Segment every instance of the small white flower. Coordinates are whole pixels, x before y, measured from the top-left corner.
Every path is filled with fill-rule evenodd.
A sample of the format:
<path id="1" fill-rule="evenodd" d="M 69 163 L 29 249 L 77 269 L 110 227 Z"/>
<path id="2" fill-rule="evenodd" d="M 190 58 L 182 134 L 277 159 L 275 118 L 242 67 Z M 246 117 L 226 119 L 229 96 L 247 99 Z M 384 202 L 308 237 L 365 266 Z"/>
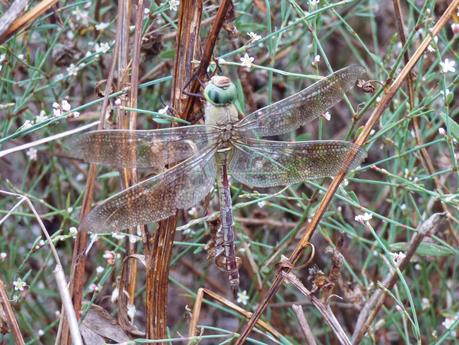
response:
<path id="1" fill-rule="evenodd" d="M 24 54 L 18 54 L 17 57 L 20 61 L 23 61 L 24 59 Z"/>
<path id="2" fill-rule="evenodd" d="M 179 3 L 179 0 L 169 0 L 169 7 L 171 11 L 177 11 Z"/>
<path id="3" fill-rule="evenodd" d="M 456 72 L 455 66 L 456 64 L 457 63 L 453 60 L 451 60 L 447 58 L 442 62 L 440 62 L 442 73 L 446 73 L 451 72 L 453 73 Z"/>
<path id="4" fill-rule="evenodd" d="M 359 215 L 355 216 L 355 221 L 363 223 L 368 221 L 372 219 L 372 215 L 369 213 L 365 212 L 363 215 Z"/>
<path id="5" fill-rule="evenodd" d="M 242 58 L 240 58 L 241 64 L 243 66 L 247 68 L 249 71 L 252 66 L 252 62 L 254 61 L 254 57 L 250 57 L 246 52 Z"/>
<path id="6" fill-rule="evenodd" d="M 80 112 L 75 111 L 74 113 L 73 111 L 73 116 L 74 118 L 78 118 L 80 116 Z"/>
<path id="7" fill-rule="evenodd" d="M 5 252 L 1 252 L 0 255 L 0 261 L 4 261 L 7 257 L 7 253 Z"/>
<path id="8" fill-rule="evenodd" d="M 67 100 L 64 99 L 61 103 L 61 107 L 63 111 L 64 110 L 66 112 L 67 112 L 71 109 L 71 105 L 69 104 Z"/>
<path id="9" fill-rule="evenodd" d="M 459 317 L 459 313 L 454 316 L 450 316 L 445 318 L 445 319 L 442 323 L 443 327 L 445 327 L 445 329 L 450 329 L 455 322 L 456 322 Z M 450 331 L 450 335 L 453 336 L 455 335 L 455 329 L 451 329 Z"/>
<path id="10" fill-rule="evenodd" d="M 54 117 L 58 117 L 62 115 L 62 112 L 60 108 L 53 108 L 53 115 Z"/>
<path id="11" fill-rule="evenodd" d="M 96 25 L 95 27 L 97 31 L 102 31 L 106 29 L 108 26 L 109 28 L 110 23 L 105 22 L 101 22 L 97 24 Z"/>
<path id="12" fill-rule="evenodd" d="M 261 39 L 263 37 L 253 32 L 249 32 L 248 35 L 250 38 L 250 42 L 252 42 L 252 43 L 257 41 Z"/>
<path id="13" fill-rule="evenodd" d="M 243 292 L 238 292 L 237 295 L 237 303 L 239 303 L 243 305 L 246 305 L 248 303 L 249 297 L 246 290 L 241 291 Z"/>
<path id="14" fill-rule="evenodd" d="M 33 126 L 33 125 L 32 121 L 28 120 L 26 120 L 22 126 L 21 129 L 25 129 L 24 130 L 29 128 Z"/>
<path id="15" fill-rule="evenodd" d="M 429 309 L 431 305 L 430 306 L 430 302 L 429 299 L 424 297 L 425 298 L 422 298 L 421 302 L 422 310 L 424 310 Z"/>
<path id="16" fill-rule="evenodd" d="M 106 250 L 104 253 L 103 257 L 109 265 L 113 265 L 115 262 L 116 256 L 115 252 Z"/>
<path id="17" fill-rule="evenodd" d="M 102 42 L 101 44 L 97 43 L 94 45 L 94 49 L 95 53 L 99 54 L 103 54 L 107 53 L 110 49 L 110 44 L 107 42 Z"/>
<path id="18" fill-rule="evenodd" d="M 327 111 L 321 115 L 328 121 L 332 120 L 331 119 L 331 113 L 328 111 Z"/>
<path id="19" fill-rule="evenodd" d="M 13 282 L 14 287 L 15 291 L 23 291 L 27 285 L 25 281 L 24 281 L 20 278 L 17 279 L 17 280 Z"/>
<path id="20" fill-rule="evenodd" d="M 402 262 L 401 261 L 407 256 L 404 253 L 400 252 L 396 253 L 392 253 L 392 257 L 395 264 L 398 265 Z"/>
<path id="21" fill-rule="evenodd" d="M 263 208 L 266 204 L 266 201 L 264 200 L 260 200 L 262 201 L 257 202 L 257 204 L 259 208 Z"/>
<path id="22" fill-rule="evenodd" d="M 87 11 L 83 11 L 79 8 L 76 8 L 72 13 L 76 20 L 78 22 L 83 26 L 88 26 L 89 22 L 89 14 Z"/>
<path id="23" fill-rule="evenodd" d="M 403 211 L 406 210 L 407 206 L 406 204 L 401 204 L 400 209 L 401 210 Z"/>
<path id="24" fill-rule="evenodd" d="M 135 243 L 140 239 L 135 235 L 130 234 L 129 237 L 129 242 L 134 244 Z"/>
<path id="25" fill-rule="evenodd" d="M 459 23 L 452 23 L 451 25 L 451 29 L 453 33 L 453 34 L 457 35 L 455 34 L 459 34 Z"/>
<path id="26" fill-rule="evenodd" d="M 315 66 L 319 63 L 321 59 L 320 55 L 316 55 L 313 60 L 312 63 L 313 66 Z"/>
<path id="27" fill-rule="evenodd" d="M 32 147 L 33 148 L 28 149 L 26 152 L 26 154 L 31 161 L 33 161 L 37 160 L 37 151 L 36 149 Z"/>
<path id="28" fill-rule="evenodd" d="M 438 130 L 439 135 L 444 136 L 446 135 L 446 130 L 444 128 L 440 127 Z"/>
<path id="29" fill-rule="evenodd" d="M 44 110 L 41 110 L 38 116 L 36 116 L 36 123 L 39 123 L 47 120 L 48 118 L 48 117 L 45 112 Z"/>
<path id="30" fill-rule="evenodd" d="M 103 273 L 105 269 L 104 268 L 103 266 L 97 266 L 96 271 L 97 274 L 99 274 Z"/>
<path id="31" fill-rule="evenodd" d="M 309 0 L 309 2 L 310 6 L 315 7 L 317 7 L 319 4 L 320 0 Z"/>
<path id="32" fill-rule="evenodd" d="M 39 329 L 37 333 L 39 337 L 41 337 L 46 333 L 41 329 Z"/>
<path id="33" fill-rule="evenodd" d="M 70 227 L 69 230 L 69 234 L 73 236 L 76 236 L 78 232 L 77 228 L 75 227 Z"/>
<path id="34" fill-rule="evenodd" d="M 89 291 L 91 292 L 95 292 L 99 291 L 99 286 L 97 284 L 93 283 L 89 285 Z"/>
<path id="35" fill-rule="evenodd" d="M 66 68 L 66 70 L 69 76 L 77 76 L 79 69 L 77 65 L 76 67 L 73 63 L 71 64 L 70 65 L 70 66 Z"/>
<path id="36" fill-rule="evenodd" d="M 434 36 L 436 37 L 433 37 L 432 43 L 427 47 L 428 52 L 432 53 L 435 52 L 437 46 L 438 40 L 438 36 Z"/>
<path id="37" fill-rule="evenodd" d="M 136 308 L 134 304 L 127 304 L 127 314 L 131 321 L 132 322 L 133 322 L 136 312 Z"/>
<path id="38" fill-rule="evenodd" d="M 5 61 L 6 55 L 6 54 L 0 54 L 0 63 L 3 63 L 4 59 Z"/>
<path id="39" fill-rule="evenodd" d="M 120 106 L 122 104 L 122 100 L 119 98 L 117 98 L 114 102 L 115 106 Z"/>
<path id="40" fill-rule="evenodd" d="M 150 11 L 150 9 L 148 8 L 144 8 L 144 15 L 149 15 Z"/>

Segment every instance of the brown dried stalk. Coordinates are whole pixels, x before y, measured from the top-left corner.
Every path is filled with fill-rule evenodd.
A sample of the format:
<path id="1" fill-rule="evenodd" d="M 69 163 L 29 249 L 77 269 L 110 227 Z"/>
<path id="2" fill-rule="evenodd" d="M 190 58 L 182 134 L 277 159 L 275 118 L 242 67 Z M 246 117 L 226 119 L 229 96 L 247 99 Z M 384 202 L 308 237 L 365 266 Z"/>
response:
<path id="1" fill-rule="evenodd" d="M 0 43 L 2 43 L 4 38 L 2 37 L 5 32 L 19 15 L 24 11 L 28 4 L 28 0 L 15 0 L 11 5 L 4 13 L 0 18 Z"/>
<path id="2" fill-rule="evenodd" d="M 347 170 L 345 169 L 335 177 L 330 185 L 310 223 L 308 223 L 305 230 L 302 238 L 289 258 L 291 265 L 283 265 L 279 267 L 271 287 L 259 305 L 246 326 L 236 344 L 240 345 L 244 343 L 256 322 L 261 316 L 270 301 L 279 289 L 283 281 L 283 274 L 288 273 L 301 257 L 304 250 L 308 245 L 310 239 L 323 215 L 339 186 L 344 179 Z M 459 0 L 453 0 L 432 29 L 428 36 L 424 39 L 408 62 L 398 76 L 388 88 L 368 120 L 355 143 L 360 147 L 364 145 L 369 136 L 372 129 L 377 123 L 397 91 L 405 80 L 412 69 L 418 61 L 431 42 L 434 36 L 436 36 L 446 23 L 459 4 Z M 348 162 L 352 157 L 357 151 L 351 153 Z"/>
<path id="3" fill-rule="evenodd" d="M 214 48 L 220 31 L 222 27 L 229 9 L 232 4 L 232 0 L 223 0 L 218 10 L 213 23 L 205 45 L 203 54 L 200 63 L 196 72 L 196 77 L 192 82 L 188 92 L 193 93 L 197 93 L 200 88 L 200 81 L 204 78 L 212 57 Z M 192 111 L 196 98 L 191 96 L 188 100 L 184 110 L 184 117 L 187 118 L 189 117 Z"/>
<path id="4" fill-rule="evenodd" d="M 82 305 L 82 298 L 84 282 L 84 276 L 86 260 L 85 250 L 88 243 L 88 233 L 86 229 L 80 227 L 74 244 L 69 288 L 71 293 L 75 312 L 78 318 Z M 116 63 L 118 58 L 117 54 L 119 42 L 119 37 L 118 33 L 115 42 L 113 58 L 106 85 L 104 92 L 104 98 L 99 118 L 98 130 L 103 129 L 105 124 L 105 115 L 107 111 L 109 103 L 109 98 L 112 88 Z M 93 199 L 95 186 L 96 170 L 96 164 L 91 163 L 89 167 L 86 183 L 85 193 L 83 197 L 82 206 L 80 214 L 80 219 L 82 219 L 89 213 Z M 69 330 L 66 320 L 63 318 L 58 331 L 57 343 L 61 345 L 69 345 Z M 119 31 L 120 21 L 118 19 L 117 26 L 117 34 Z"/>
<path id="5" fill-rule="evenodd" d="M 208 289 L 200 288 L 198 291 L 193 308 L 192 317 L 189 328 L 189 337 L 199 336 L 197 325 L 199 321 L 200 314 L 205 294 L 219 303 L 227 307 L 245 317 L 248 318 L 253 314 L 245 310 L 234 303 L 221 296 L 214 292 Z M 280 333 L 265 322 L 260 319 L 257 324 L 260 328 L 265 330 L 272 334 L 276 339 L 280 339 L 282 337 L 281 333 Z"/>
<path id="6" fill-rule="evenodd" d="M 397 281 L 399 276 L 397 271 L 403 271 L 407 266 L 424 238 L 437 232 L 440 226 L 447 218 L 446 213 L 436 213 L 418 226 L 415 236 L 410 241 L 405 256 L 398 266 L 397 270 L 392 270 L 380 285 L 382 288 L 377 289 L 373 294 L 366 302 L 362 310 L 359 315 L 352 339 L 352 344 L 359 344 L 375 318 L 383 303 L 386 292 L 392 288 Z"/>
<path id="7" fill-rule="evenodd" d="M 338 339 L 341 344 L 348 345 L 352 345 L 348 337 L 336 318 L 331 309 L 329 305 L 324 303 L 305 287 L 299 279 L 292 273 L 282 272 L 282 276 L 291 284 L 295 286 L 298 290 L 306 296 L 310 298 L 312 304 L 316 307 L 332 330 Z"/>
<path id="8" fill-rule="evenodd" d="M 162 339 L 167 338 L 167 298 L 170 262 L 171 258 L 174 238 L 176 230 L 176 215 L 160 222 L 150 245 L 150 254 L 147 258 L 146 305 L 147 313 L 146 338 L 151 339 Z M 193 75 L 193 68 L 191 63 L 199 53 L 199 37 L 203 5 L 201 1 L 185 0 L 180 3 L 178 20 L 177 41 L 177 50 L 175 59 L 171 97 L 171 105 L 175 112 L 183 119 L 187 119 L 190 114 L 184 111 L 188 97 L 184 92 L 184 88 Z"/>
<path id="9" fill-rule="evenodd" d="M 15 339 L 17 345 L 25 345 L 25 342 L 14 314 L 13 308 L 9 302 L 8 296 L 5 290 L 4 284 L 2 280 L 0 280 L 0 304 L 6 317 L 6 319 L 9 329 L 12 333 Z"/>
<path id="10" fill-rule="evenodd" d="M 0 37 L 0 45 L 20 29 L 31 24 L 35 20 L 43 14 L 50 8 L 56 4 L 58 0 L 44 0 L 41 2 L 32 9 L 23 15 L 12 22 L 5 31 Z"/>
<path id="11" fill-rule="evenodd" d="M 311 329 L 304 315 L 304 313 L 303 309 L 301 305 L 294 304 L 293 303 L 292 308 L 295 313 L 297 317 L 306 342 L 306 345 L 316 345 L 316 343 Z"/>

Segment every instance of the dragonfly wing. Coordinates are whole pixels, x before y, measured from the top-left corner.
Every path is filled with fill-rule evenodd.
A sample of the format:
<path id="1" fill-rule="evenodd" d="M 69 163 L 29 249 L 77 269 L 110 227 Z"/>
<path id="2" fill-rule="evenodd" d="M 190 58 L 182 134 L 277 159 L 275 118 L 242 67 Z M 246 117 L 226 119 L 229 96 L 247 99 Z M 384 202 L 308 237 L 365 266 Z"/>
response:
<path id="1" fill-rule="evenodd" d="M 324 141 L 289 142 L 249 139 L 235 144 L 235 152 L 232 158 L 229 168 L 231 175 L 237 180 L 247 185 L 255 187 L 269 187 L 287 185 L 310 179 L 314 179 L 337 175 L 343 169 L 354 169 L 365 157 L 365 152 L 356 145 L 350 142 L 330 140 Z M 352 161 L 349 156 L 351 152 L 357 153 Z"/>
<path id="2" fill-rule="evenodd" d="M 90 231 L 97 232 L 117 231 L 139 225 L 156 222 L 174 214 L 177 209 L 185 209 L 194 206 L 207 195 L 213 187 L 216 175 L 216 169 L 214 155 L 215 148 L 211 146 L 203 152 L 190 158 L 174 167 L 162 173 L 137 184 L 111 197 L 93 209 L 84 220 L 83 226 Z"/>
<path id="3" fill-rule="evenodd" d="M 365 73 L 365 69 L 361 66 L 351 65 L 336 72 L 315 83 L 307 88 L 299 92 L 273 104 L 258 110 L 250 114 L 240 121 L 238 125 L 239 133 L 244 137 L 259 137 L 276 135 L 289 132 L 302 126 L 326 112 L 326 110 L 336 104 L 342 98 L 342 94 L 354 86 L 356 80 L 363 77 Z"/>
<path id="4" fill-rule="evenodd" d="M 70 149 L 69 153 L 72 157 L 82 159 L 88 162 L 124 168 L 147 167 L 163 168 L 168 164 L 172 164 L 188 158 L 209 145 L 218 135 L 218 130 L 212 127 L 199 125 L 152 130 L 140 130 L 136 131 L 124 130 L 102 130 L 87 132 L 69 142 Z"/>

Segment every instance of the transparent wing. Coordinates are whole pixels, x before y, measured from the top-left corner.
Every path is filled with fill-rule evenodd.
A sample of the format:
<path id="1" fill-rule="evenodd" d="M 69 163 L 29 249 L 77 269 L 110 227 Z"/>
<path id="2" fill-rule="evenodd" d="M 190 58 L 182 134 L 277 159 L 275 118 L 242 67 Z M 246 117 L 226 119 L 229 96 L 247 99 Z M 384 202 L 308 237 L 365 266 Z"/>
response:
<path id="1" fill-rule="evenodd" d="M 90 231 L 97 232 L 117 231 L 139 225 L 156 222 L 174 214 L 177 209 L 186 209 L 196 204 L 206 196 L 211 190 L 215 180 L 216 172 L 214 157 L 215 148 L 212 146 L 199 155 L 193 156 L 171 169 L 137 184 L 111 197 L 93 209 L 84 220 L 83 226 Z"/>
<path id="2" fill-rule="evenodd" d="M 327 109 L 333 106 L 342 98 L 342 94 L 348 90 L 355 84 L 356 80 L 364 76 L 365 70 L 362 66 L 352 65 L 338 71 L 319 81 L 299 92 L 273 104 L 258 110 L 250 114 L 240 121 L 237 126 L 241 136 L 246 137 L 259 137 L 276 135 L 289 132 L 301 126 L 325 113 Z"/>
<path id="3" fill-rule="evenodd" d="M 290 142 L 249 139 L 235 143 L 235 151 L 228 169 L 234 178 L 247 185 L 255 187 L 267 187 L 287 185 L 307 180 L 337 175 L 344 168 L 352 169 L 359 165 L 366 155 L 364 150 L 360 149 L 354 143 L 333 140 L 325 141 Z M 349 160 L 348 155 L 352 151 L 357 153 L 353 160 Z"/>
<path id="4" fill-rule="evenodd" d="M 125 130 L 102 130 L 87 132 L 78 137 L 74 138 L 68 143 L 71 149 L 68 153 L 73 157 L 82 159 L 88 162 L 124 168 L 145 167 L 154 167 L 162 169 L 165 165 L 175 163 L 186 159 L 206 147 L 218 137 L 218 131 L 215 127 L 196 125 L 190 126 L 152 130 L 139 130 L 135 131 Z"/>

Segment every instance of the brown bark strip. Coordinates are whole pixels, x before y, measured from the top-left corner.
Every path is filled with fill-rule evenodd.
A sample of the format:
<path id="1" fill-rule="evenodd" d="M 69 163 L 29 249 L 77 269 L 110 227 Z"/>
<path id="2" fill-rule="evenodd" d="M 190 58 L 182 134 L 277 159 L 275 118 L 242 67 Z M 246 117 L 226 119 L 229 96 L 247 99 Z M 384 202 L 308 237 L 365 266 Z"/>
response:
<path id="1" fill-rule="evenodd" d="M 377 124 L 384 111 L 387 107 L 397 91 L 405 80 L 412 69 L 418 61 L 431 42 L 434 36 L 436 36 L 446 23 L 459 4 L 459 0 L 453 0 L 432 29 L 431 33 L 424 39 L 408 62 L 394 81 L 387 89 L 384 95 L 369 118 L 355 143 L 359 146 L 363 146 L 367 140 L 373 127 Z M 347 170 L 345 169 L 334 178 L 330 185 L 310 223 L 307 224 L 302 237 L 289 258 L 292 267 L 296 264 L 304 250 L 308 246 L 309 241 L 339 186 L 344 179 Z M 279 289 L 284 279 L 283 275 L 290 272 L 292 268 L 285 267 L 281 266 L 277 271 L 271 287 L 263 299 L 258 306 L 248 323 L 243 330 L 240 337 L 235 345 L 240 345 L 244 344 L 251 331 L 271 300 Z M 352 160 L 357 151 L 351 152 L 348 162 Z"/>
<path id="2" fill-rule="evenodd" d="M 0 42 L 1 44 L 3 38 L 2 37 L 5 32 L 10 26 L 14 21 L 22 12 L 27 6 L 28 4 L 28 0 L 15 0 L 13 3 L 6 11 L 0 19 Z"/>
<path id="3" fill-rule="evenodd" d="M 76 315 L 80 318 L 80 313 L 82 305 L 82 301 L 84 282 L 84 277 L 86 261 L 85 251 L 88 243 L 88 234 L 87 229 L 79 227 L 77 237 L 74 244 L 70 277 L 69 282 L 69 288 L 72 298 Z M 109 103 L 108 95 L 110 95 L 114 78 L 114 73 L 118 56 L 119 36 L 116 37 L 113 58 L 110 70 L 104 92 L 104 98 L 100 113 L 98 129 L 103 129 L 105 124 L 105 115 L 107 111 Z M 82 206 L 80 214 L 80 221 L 90 212 L 94 194 L 96 174 L 96 164 L 90 164 L 86 184 L 85 193 L 83 197 Z M 57 339 L 57 344 L 64 345 L 69 344 L 69 332 L 68 325 L 64 316 L 61 320 L 60 330 Z M 117 26 L 117 32 L 119 32 L 120 22 L 118 19 Z"/>
<path id="4" fill-rule="evenodd" d="M 177 222 L 176 215 L 160 222 L 152 240 L 147 259 L 146 304 L 147 315 L 146 335 L 147 339 L 162 339 L 167 338 L 167 297 L 170 263 Z M 198 56 L 200 44 L 199 37 L 203 5 L 201 1 L 186 0 L 180 2 L 177 35 L 177 50 L 175 59 L 171 97 L 172 107 L 181 118 L 187 119 L 189 114 L 184 111 L 188 97 L 184 93 L 184 88 L 193 75 L 192 61 Z"/>
<path id="5" fill-rule="evenodd" d="M 0 32 L 0 45 L 20 29 L 29 25 L 40 16 L 57 3 L 58 0 L 44 0 L 41 2 L 32 9 L 26 13 L 22 16 L 13 21 L 8 27 L 2 35 Z"/>

